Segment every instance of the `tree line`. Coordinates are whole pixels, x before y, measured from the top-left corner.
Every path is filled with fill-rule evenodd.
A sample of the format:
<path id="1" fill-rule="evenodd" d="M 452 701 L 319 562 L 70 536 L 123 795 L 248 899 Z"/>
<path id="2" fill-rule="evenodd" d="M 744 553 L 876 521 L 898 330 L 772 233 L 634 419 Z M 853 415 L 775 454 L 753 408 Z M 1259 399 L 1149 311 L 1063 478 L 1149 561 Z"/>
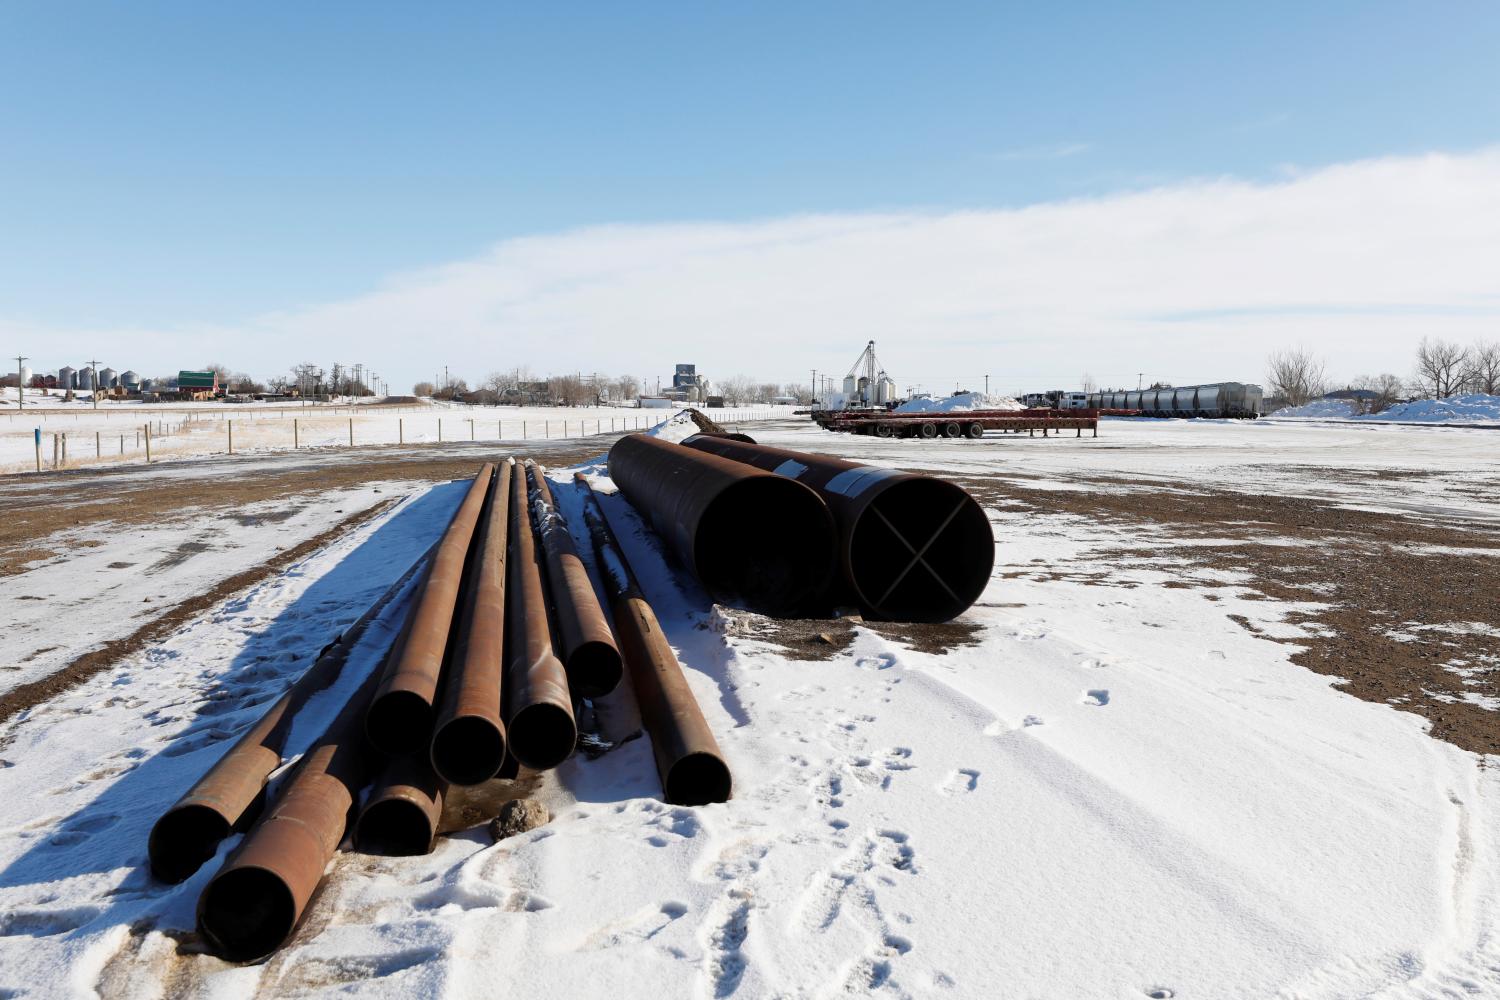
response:
<path id="1" fill-rule="evenodd" d="M 1412 371 L 1405 379 L 1393 373 L 1362 375 L 1339 387 L 1328 377 L 1325 360 L 1304 348 L 1283 349 L 1272 354 L 1267 361 L 1267 408 L 1302 405 L 1341 389 L 1351 391 L 1351 402 L 1359 413 L 1379 413 L 1395 403 L 1409 399 L 1444 398 L 1471 393 L 1500 395 L 1500 342 L 1482 340 L 1468 346 L 1438 338 L 1424 337 L 1418 348 Z"/>
<path id="2" fill-rule="evenodd" d="M 579 406 L 632 402 L 641 396 L 654 394 L 655 386 L 644 386 L 636 376 L 614 376 L 596 373 L 578 373 L 537 377 L 525 368 L 492 372 L 472 386 L 465 378 L 456 378 L 443 385 L 424 380 L 413 384 L 412 395 L 484 405 L 546 405 Z M 758 382 L 746 376 L 736 375 L 710 383 L 709 394 L 723 397 L 727 406 L 736 406 L 769 403 L 778 397 L 791 397 L 804 404 L 811 402 L 810 389 L 805 385 Z"/>

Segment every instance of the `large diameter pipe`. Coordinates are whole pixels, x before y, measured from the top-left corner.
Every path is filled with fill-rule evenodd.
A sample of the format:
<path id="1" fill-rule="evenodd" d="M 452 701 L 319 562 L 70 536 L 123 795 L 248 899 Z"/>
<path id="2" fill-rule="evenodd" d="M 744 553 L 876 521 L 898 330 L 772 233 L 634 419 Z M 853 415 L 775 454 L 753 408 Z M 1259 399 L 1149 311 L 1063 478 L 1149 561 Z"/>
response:
<path id="1" fill-rule="evenodd" d="M 578 736 L 566 671 L 555 651 L 540 556 L 526 502 L 523 473 L 517 472 L 511 478 L 510 519 L 510 548 L 507 561 L 508 580 L 506 590 L 509 648 L 506 685 L 507 725 L 510 752 L 520 764 L 537 771 L 557 766 L 573 752 Z"/>
<path id="2" fill-rule="evenodd" d="M 982 593 L 991 575 L 995 553 L 992 527 L 979 504 L 960 486 L 940 479 L 857 464 L 836 458 L 697 434 L 683 441 L 688 449 L 741 463 L 808 485 L 826 501 L 838 524 L 840 573 L 852 597 L 868 617 L 899 621 L 938 622 L 950 620 L 969 608 Z"/>
<path id="3" fill-rule="evenodd" d="M 434 553 L 430 550 L 399 578 L 363 615 L 326 647 L 315 662 L 261 717 L 153 826 L 147 843 L 150 868 L 155 877 L 173 883 L 184 881 L 216 853 L 219 843 L 232 832 L 245 829 L 260 813 L 269 776 L 280 766 L 294 718 L 311 696 L 330 687 L 338 680 L 352 649 L 383 624 L 393 633 L 401 626 L 385 613 L 392 601 L 402 593 Z"/>
<path id="4" fill-rule="evenodd" d="M 429 854 L 436 837 L 448 783 L 438 776 L 427 761 L 418 757 L 402 756 L 390 760 L 362 808 L 355 829 L 355 846 L 364 853 L 403 856 Z"/>
<path id="5" fill-rule="evenodd" d="M 506 734 L 501 714 L 505 627 L 506 557 L 511 477 L 516 467 L 512 459 L 499 465 L 479 526 L 462 613 L 458 621 L 451 662 L 428 753 L 432 767 L 446 782 L 474 786 L 494 776 L 500 769 L 506 750 Z"/>
<path id="6" fill-rule="evenodd" d="M 644 725 L 650 736 L 655 760 L 666 800 L 675 804 L 696 805 L 727 801 L 733 788 L 730 770 L 651 608 L 641 592 L 599 502 L 583 476 L 578 473 L 575 483 L 584 495 L 584 513 L 613 616 L 615 627 Z"/>
<path id="7" fill-rule="evenodd" d="M 632 434 L 618 440 L 608 454 L 609 475 L 626 499 L 647 518 L 677 558 L 690 569 L 714 600 L 775 614 L 806 612 L 824 592 L 834 573 L 835 529 L 828 507 L 808 486 L 704 451 L 666 442 L 646 434 Z"/>
<path id="8" fill-rule="evenodd" d="M 487 463 L 481 468 L 441 540 L 422 592 L 418 595 L 406 642 L 400 655 L 389 662 L 367 713 L 366 729 L 372 745 L 388 754 L 407 753 L 429 746 L 434 714 L 433 706 L 461 588 L 467 556 L 495 467 Z"/>
<path id="9" fill-rule="evenodd" d="M 229 961 L 253 961 L 269 955 L 292 934 L 348 827 L 354 804 L 370 773 L 362 722 L 382 673 L 374 670 L 305 755 L 279 796 L 206 886 L 197 905 L 197 927 L 215 954 Z M 391 653 L 397 655 L 409 636 L 413 619 L 410 615 Z"/>
<path id="10" fill-rule="evenodd" d="M 532 511 L 545 560 L 546 576 L 557 628 L 557 645 L 568 676 L 570 688 L 577 697 L 594 698 L 607 694 L 618 685 L 622 674 L 621 655 L 587 572 L 565 520 L 557 509 L 543 470 L 528 460 L 526 467 Z"/>

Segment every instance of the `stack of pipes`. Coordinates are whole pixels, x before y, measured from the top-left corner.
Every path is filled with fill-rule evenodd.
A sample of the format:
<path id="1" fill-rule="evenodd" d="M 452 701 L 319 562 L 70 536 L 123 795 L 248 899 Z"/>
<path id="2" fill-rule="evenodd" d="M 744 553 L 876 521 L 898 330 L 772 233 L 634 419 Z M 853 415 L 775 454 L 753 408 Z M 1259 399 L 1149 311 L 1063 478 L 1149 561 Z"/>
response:
<path id="1" fill-rule="evenodd" d="M 291 937 L 338 846 L 352 830 L 355 848 L 371 853 L 424 854 L 432 849 L 448 788 L 555 767 L 572 755 L 578 740 L 575 703 L 609 695 L 629 670 L 668 800 L 688 805 L 728 800 L 730 773 L 596 502 L 586 508 L 587 530 L 600 561 L 615 622 L 612 628 L 542 470 L 513 460 L 480 469 L 439 542 L 362 617 L 320 655 L 312 667 L 153 827 L 149 847 L 151 870 L 164 881 L 182 882 L 216 854 L 222 841 L 235 832 L 248 831 L 204 889 L 198 903 L 198 927 L 214 952 L 235 962 L 262 959 Z M 281 767 L 295 716 L 315 694 L 334 688 L 352 689 L 341 710 L 273 793 L 271 775 Z M 362 680 L 341 676 L 353 650 L 366 645 L 384 655 Z"/>

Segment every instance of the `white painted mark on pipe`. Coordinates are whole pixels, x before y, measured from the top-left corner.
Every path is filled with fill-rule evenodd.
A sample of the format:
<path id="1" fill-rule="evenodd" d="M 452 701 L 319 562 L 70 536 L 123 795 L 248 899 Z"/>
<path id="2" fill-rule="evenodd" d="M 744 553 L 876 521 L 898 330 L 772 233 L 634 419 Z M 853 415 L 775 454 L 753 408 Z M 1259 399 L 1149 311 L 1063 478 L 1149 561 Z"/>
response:
<path id="1" fill-rule="evenodd" d="M 806 466 L 794 460 L 789 459 L 782 463 L 773 470 L 775 474 L 784 476 L 795 479 L 799 478 L 801 474 L 807 470 Z"/>
<path id="2" fill-rule="evenodd" d="M 824 488 L 828 491 L 852 498 L 858 496 L 870 487 L 883 480 L 904 475 L 896 470 L 862 467 L 844 471 L 832 478 Z"/>

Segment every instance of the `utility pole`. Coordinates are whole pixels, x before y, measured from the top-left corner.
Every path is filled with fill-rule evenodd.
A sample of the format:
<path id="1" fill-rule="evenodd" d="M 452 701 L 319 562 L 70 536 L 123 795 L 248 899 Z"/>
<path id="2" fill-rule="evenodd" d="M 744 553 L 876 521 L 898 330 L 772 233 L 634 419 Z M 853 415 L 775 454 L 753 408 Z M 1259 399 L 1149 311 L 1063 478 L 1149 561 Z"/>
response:
<path id="1" fill-rule="evenodd" d="M 1143 387 L 1143 373 L 1138 373 L 1138 391 Z"/>
<path id="2" fill-rule="evenodd" d="M 989 394 L 989 379 L 990 377 L 987 373 L 984 377 L 985 381 L 985 395 L 988 396 Z"/>
<path id="3" fill-rule="evenodd" d="M 24 363 L 28 358 L 24 356 L 17 356 L 18 370 L 17 368 L 18 382 L 18 408 L 24 411 L 24 388 L 22 374 Z"/>
<path id="4" fill-rule="evenodd" d="M 816 369 L 812 369 L 812 381 L 811 385 L 812 397 L 812 404 L 814 408 L 816 407 L 818 394 L 818 386 Z"/>
<path id="5" fill-rule="evenodd" d="M 93 370 L 92 383 L 92 387 L 93 409 L 97 411 L 99 382 L 99 362 L 92 359 L 89 363 Z"/>

